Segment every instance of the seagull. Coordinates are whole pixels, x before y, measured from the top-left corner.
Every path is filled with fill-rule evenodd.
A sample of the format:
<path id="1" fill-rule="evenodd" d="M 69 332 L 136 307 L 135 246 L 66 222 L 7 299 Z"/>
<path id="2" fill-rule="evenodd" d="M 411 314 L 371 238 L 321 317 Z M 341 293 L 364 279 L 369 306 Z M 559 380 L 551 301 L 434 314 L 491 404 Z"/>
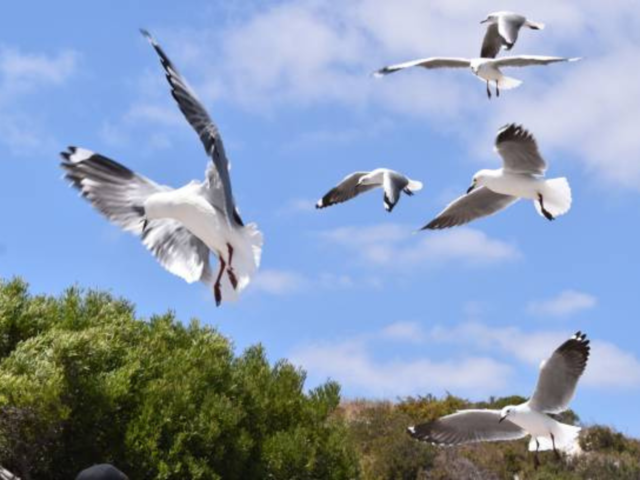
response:
<path id="1" fill-rule="evenodd" d="M 399 200 L 402 192 L 410 196 L 423 188 L 423 184 L 418 181 L 412 180 L 402 174 L 392 170 L 384 168 L 379 168 L 369 172 L 355 172 L 345 177 L 340 183 L 321 198 L 316 204 L 317 209 L 325 208 L 351 199 L 363 193 L 379 187 L 383 188 L 384 194 L 384 207 L 387 212 L 391 212 Z"/>
<path id="2" fill-rule="evenodd" d="M 550 221 L 570 210 L 572 201 L 570 187 L 566 178 L 545 179 L 546 163 L 539 153 L 536 141 L 532 134 L 519 125 L 509 124 L 499 129 L 495 143 L 495 150 L 503 159 L 503 168 L 492 170 L 483 169 L 476 173 L 466 194 L 451 202 L 436 218 L 421 229 L 442 229 L 465 224 L 473 220 L 493 214 L 506 208 L 521 198 L 531 199 L 539 213 Z"/>
<path id="3" fill-rule="evenodd" d="M 521 15 L 516 13 L 505 11 L 490 13 L 480 24 L 488 24 L 485 36 L 482 44 L 481 57 L 488 58 L 495 58 L 502 48 L 507 50 L 511 50 L 517 40 L 520 29 L 524 26 L 534 30 L 542 30 L 545 26 L 541 23 L 532 21 Z"/>
<path id="4" fill-rule="evenodd" d="M 118 226 L 138 236 L 165 269 L 191 283 L 197 281 L 212 285 L 216 305 L 220 305 L 223 297 L 231 301 L 248 285 L 260 262 L 263 237 L 255 224 L 244 224 L 237 209 L 232 192 L 228 162 L 220 133 L 201 103 L 153 37 L 146 30 L 141 33 L 147 38 L 159 56 L 173 95 L 185 117 L 199 136 L 210 159 L 203 182 L 193 181 L 178 189 L 161 185 L 98 153 L 80 147 L 71 147 L 61 154 L 65 178 L 101 213 Z M 210 251 L 218 256 L 219 266 L 217 277 L 212 274 L 209 261 Z"/>
<path id="5" fill-rule="evenodd" d="M 514 89 L 523 83 L 519 80 L 502 74 L 501 67 L 522 67 L 540 65 L 547 65 L 560 62 L 574 62 L 581 59 L 577 57 L 570 58 L 564 57 L 531 55 L 521 55 L 498 58 L 475 58 L 471 59 L 456 57 L 433 57 L 415 60 L 384 67 L 376 71 L 372 75 L 378 78 L 411 67 L 422 67 L 428 69 L 455 68 L 470 68 L 473 74 L 482 80 L 486 81 L 487 98 L 491 98 L 490 81 L 495 83 L 496 96 L 500 96 L 500 89 Z"/>
<path id="6" fill-rule="evenodd" d="M 529 451 L 535 451 L 535 466 L 539 465 L 538 451 L 552 450 L 559 457 L 558 450 L 570 452 L 580 431 L 579 427 L 561 423 L 546 414 L 558 414 L 566 410 L 575 392 L 578 380 L 585 370 L 590 350 L 589 341 L 580 331 L 557 348 L 551 357 L 541 363 L 538 382 L 531 398 L 522 404 L 506 406 L 500 410 L 484 409 L 476 409 L 462 410 L 433 421 L 409 427 L 408 432 L 413 438 L 441 445 L 457 445 L 476 442 L 517 440 L 530 434 Z"/>

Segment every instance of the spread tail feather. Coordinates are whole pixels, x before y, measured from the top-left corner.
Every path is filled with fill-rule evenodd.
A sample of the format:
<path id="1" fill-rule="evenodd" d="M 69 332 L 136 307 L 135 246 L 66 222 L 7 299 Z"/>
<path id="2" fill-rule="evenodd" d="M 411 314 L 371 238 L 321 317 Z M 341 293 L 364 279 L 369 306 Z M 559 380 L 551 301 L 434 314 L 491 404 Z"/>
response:
<path id="1" fill-rule="evenodd" d="M 545 28 L 545 24 L 539 22 L 529 21 L 529 20 L 525 22 L 525 25 L 529 28 L 535 30 L 542 30 Z"/>
<path id="2" fill-rule="evenodd" d="M 498 81 L 498 85 L 501 90 L 507 90 L 516 88 L 522 84 L 522 81 L 514 78 L 505 76 L 503 75 Z"/>
<path id="3" fill-rule="evenodd" d="M 228 274 L 225 270 L 221 280 L 221 294 L 223 302 L 237 300 L 240 294 L 249 284 L 260 265 L 263 241 L 263 236 L 255 223 L 252 223 L 240 228 L 238 235 L 234 243 L 234 250 L 231 265 L 237 279 L 237 289 L 233 288 Z M 212 286 L 219 271 L 215 270 L 209 279 Z M 225 254 L 225 261 L 228 259 Z"/>
<path id="4" fill-rule="evenodd" d="M 536 437 L 532 437 L 529 443 L 529 451 L 536 451 L 537 448 L 542 451 L 552 450 L 554 442 L 557 450 L 570 454 L 575 452 L 577 448 L 577 441 L 581 428 L 576 426 L 569 425 L 557 422 L 554 429 L 554 441 L 548 435 L 537 437 L 539 449 L 536 444 Z"/>
<path id="5" fill-rule="evenodd" d="M 570 187 L 567 179 L 563 177 L 545 181 L 541 192 L 543 199 L 545 209 L 554 217 L 560 216 L 568 212 L 571 207 L 572 201 L 572 196 Z M 539 215 L 543 215 L 539 201 L 534 202 Z"/>
<path id="6" fill-rule="evenodd" d="M 409 182 L 406 188 L 407 188 L 412 192 L 420 191 L 423 187 L 423 183 L 419 181 L 413 180 L 409 180 Z"/>

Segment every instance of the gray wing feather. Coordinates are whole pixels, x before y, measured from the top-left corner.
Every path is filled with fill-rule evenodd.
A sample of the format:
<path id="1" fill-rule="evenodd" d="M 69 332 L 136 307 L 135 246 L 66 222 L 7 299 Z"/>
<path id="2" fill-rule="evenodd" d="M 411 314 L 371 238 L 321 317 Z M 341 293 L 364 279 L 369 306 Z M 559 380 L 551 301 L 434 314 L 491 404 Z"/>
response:
<path id="1" fill-rule="evenodd" d="M 517 40 L 520 29 L 524 24 L 526 20 L 526 18 L 520 15 L 514 14 L 510 14 L 501 16 L 498 22 L 498 29 L 500 36 L 504 39 L 507 49 L 511 49 Z"/>
<path id="2" fill-rule="evenodd" d="M 159 192 L 171 191 L 169 187 L 159 185 L 112 160 L 99 154 L 69 146 L 69 151 L 61 153 L 62 161 L 61 166 L 65 172 L 65 178 L 102 214 L 113 223 L 134 234 L 141 237 L 143 243 L 165 269 L 191 283 L 199 280 L 208 281 L 209 271 L 209 250 L 203 242 L 193 235 L 177 221 L 166 219 L 148 221 L 146 228 L 143 232 L 144 212 L 144 203 L 149 196 Z"/>
<path id="3" fill-rule="evenodd" d="M 440 445 L 455 445 L 488 441 L 497 441 L 516 440 L 524 437 L 528 434 L 522 429 L 507 419 L 500 422 L 500 410 L 473 409 L 460 411 L 443 417 L 434 421 L 409 427 L 408 431 L 411 436 L 416 439 Z"/>
<path id="4" fill-rule="evenodd" d="M 559 413 L 567 409 L 575 391 L 579 379 L 585 370 L 590 351 L 589 341 L 584 333 L 578 332 L 554 351 L 551 357 L 542 363 L 537 384 L 529 404 L 535 410 L 548 413 Z"/>
<path id="5" fill-rule="evenodd" d="M 517 197 L 496 193 L 485 187 L 478 187 L 470 193 L 462 196 L 452 202 L 433 220 L 421 229 L 442 229 L 462 225 L 479 218 L 491 215 L 507 207 L 517 201 Z"/>
<path id="6" fill-rule="evenodd" d="M 481 58 L 495 58 L 501 50 L 503 43 L 503 39 L 499 33 L 497 24 L 494 23 L 489 25 L 488 24 L 481 49 Z"/>
<path id="7" fill-rule="evenodd" d="M 470 60 L 462 58 L 448 57 L 429 57 L 431 58 L 420 59 L 383 67 L 372 74 L 375 76 L 383 76 L 407 68 L 416 67 L 420 67 L 428 69 L 447 68 L 468 68 L 470 65 Z"/>
<path id="8" fill-rule="evenodd" d="M 515 173 L 543 174 L 546 170 L 547 166 L 538 149 L 536 141 L 532 134 L 521 126 L 514 124 L 510 124 L 501 128 L 498 133 L 496 138 L 495 145 L 497 151 L 503 160 L 504 170 Z"/>
<path id="9" fill-rule="evenodd" d="M 527 55 L 523 55 L 519 56 L 515 56 L 503 57 L 492 62 L 495 67 L 519 67 L 539 65 L 546 65 L 561 62 L 573 62 L 579 60 L 579 58 L 557 57 L 549 56 Z"/>
<path id="10" fill-rule="evenodd" d="M 317 202 L 316 207 L 320 209 L 323 208 L 347 201 L 361 194 L 377 187 L 376 185 L 358 185 L 359 180 L 370 172 L 355 172 L 345 177 L 337 186 L 333 188 Z"/>
<path id="11" fill-rule="evenodd" d="M 171 87 L 171 93 L 188 122 L 194 129 L 202 141 L 205 151 L 212 158 L 212 163 L 207 166 L 206 177 L 210 184 L 221 187 L 224 193 L 223 197 L 218 196 L 209 200 L 216 201 L 224 200 L 222 207 L 230 221 L 234 221 L 239 224 L 243 224 L 235 206 L 229 172 L 229 162 L 226 154 L 221 136 L 217 127 L 196 95 L 157 42 L 145 29 L 140 31 L 151 44 L 160 58 L 163 67 L 166 73 L 166 77 Z"/>

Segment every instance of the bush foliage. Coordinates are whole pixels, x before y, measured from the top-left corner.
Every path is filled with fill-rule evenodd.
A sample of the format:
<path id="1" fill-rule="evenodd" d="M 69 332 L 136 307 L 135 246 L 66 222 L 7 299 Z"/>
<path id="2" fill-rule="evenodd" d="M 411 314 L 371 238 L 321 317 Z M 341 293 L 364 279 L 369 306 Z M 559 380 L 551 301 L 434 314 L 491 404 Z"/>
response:
<path id="1" fill-rule="evenodd" d="M 133 479 L 248 479 L 252 478 L 345 479 L 358 477 L 357 462 L 343 423 L 333 416 L 340 400 L 338 384 L 329 382 L 305 395 L 303 373 L 285 361 L 270 365 L 261 346 L 252 347 L 235 357 L 231 342 L 214 330 L 194 322 L 185 327 L 169 313 L 143 322 L 135 318 L 133 306 L 108 294 L 70 289 L 59 297 L 31 296 L 24 281 L 0 282 L 0 463 L 24 479 L 67 480 L 92 463 L 113 462 Z"/>

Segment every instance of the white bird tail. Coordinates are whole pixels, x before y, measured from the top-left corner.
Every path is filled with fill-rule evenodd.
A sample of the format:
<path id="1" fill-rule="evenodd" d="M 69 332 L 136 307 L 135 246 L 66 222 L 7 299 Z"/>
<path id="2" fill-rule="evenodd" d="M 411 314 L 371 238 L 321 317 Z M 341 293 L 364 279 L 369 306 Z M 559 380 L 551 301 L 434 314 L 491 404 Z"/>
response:
<path id="1" fill-rule="evenodd" d="M 580 449 L 577 444 L 578 438 L 581 428 L 579 427 L 556 422 L 553 429 L 553 433 L 554 437 L 553 442 L 549 435 L 537 437 L 531 437 L 529 444 L 529 451 L 536 451 L 537 448 L 541 451 L 552 450 L 554 443 L 557 450 L 570 454 Z M 539 444 L 539 449 L 536 443 L 536 438 Z"/>
<path id="2" fill-rule="evenodd" d="M 531 29 L 538 30 L 542 30 L 545 28 L 545 24 L 538 22 L 531 21 L 527 20 L 524 25 Z"/>
<path id="3" fill-rule="evenodd" d="M 419 181 L 413 180 L 409 180 L 409 182 L 406 188 L 410 190 L 412 192 L 420 191 L 423 187 L 423 183 Z"/>
<path id="4" fill-rule="evenodd" d="M 522 84 L 522 81 L 511 77 L 508 77 L 503 75 L 499 78 L 498 83 L 498 85 L 501 90 L 507 90 L 516 88 Z"/>
<path id="5" fill-rule="evenodd" d="M 542 193 L 545 210 L 546 210 L 554 217 L 564 214 L 569 211 L 572 203 L 572 196 L 570 187 L 566 178 L 562 177 L 545 181 L 542 189 Z M 539 201 L 534 201 L 535 206 L 539 214 L 544 216 Z"/>
<path id="6" fill-rule="evenodd" d="M 231 266 L 236 276 L 238 284 L 236 290 L 232 286 L 227 272 L 224 273 L 221 282 L 221 291 L 222 301 L 236 301 L 241 291 L 247 287 L 260 265 L 263 241 L 263 235 L 258 229 L 255 222 L 239 228 L 234 243 L 234 248 Z M 212 275 L 214 282 L 217 275 L 217 271 Z"/>

